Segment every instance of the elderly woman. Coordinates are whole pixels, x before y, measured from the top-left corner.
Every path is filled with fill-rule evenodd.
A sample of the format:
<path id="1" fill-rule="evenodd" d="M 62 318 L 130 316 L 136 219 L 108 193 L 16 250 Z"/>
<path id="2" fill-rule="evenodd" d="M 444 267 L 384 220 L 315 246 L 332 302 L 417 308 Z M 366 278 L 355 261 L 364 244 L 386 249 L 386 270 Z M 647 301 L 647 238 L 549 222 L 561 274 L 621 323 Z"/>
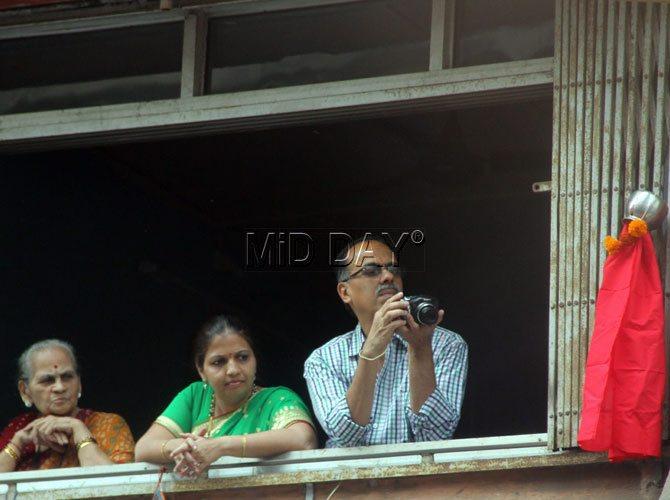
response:
<path id="1" fill-rule="evenodd" d="M 19 358 L 18 390 L 26 408 L 36 408 L 13 419 L 0 435 L 0 472 L 109 464 L 133 462 L 134 441 L 130 430 L 121 416 L 78 408 L 82 388 L 77 362 L 72 345 L 59 340 L 51 339 L 32 344 Z"/>
<path id="2" fill-rule="evenodd" d="M 195 344 L 195 365 L 202 381 L 190 384 L 177 395 L 136 445 L 136 459 L 157 463 L 175 462 L 175 472 L 180 475 L 194 477 L 200 475 L 213 462 L 223 456 L 248 457 L 265 457 L 289 451 L 315 448 L 317 443 L 313 424 L 306 406 L 297 394 L 285 387 L 259 387 L 255 384 L 257 361 L 252 342 L 247 329 L 236 319 L 220 315 L 207 322 L 198 333 Z"/>

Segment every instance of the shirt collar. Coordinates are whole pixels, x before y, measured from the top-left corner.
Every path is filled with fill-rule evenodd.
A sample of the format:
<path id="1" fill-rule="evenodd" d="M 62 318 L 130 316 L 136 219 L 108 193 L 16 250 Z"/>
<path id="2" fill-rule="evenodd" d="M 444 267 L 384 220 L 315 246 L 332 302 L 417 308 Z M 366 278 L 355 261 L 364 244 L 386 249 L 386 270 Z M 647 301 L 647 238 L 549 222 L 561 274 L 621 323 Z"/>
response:
<path id="1" fill-rule="evenodd" d="M 365 339 L 360 323 L 358 323 L 352 333 L 351 339 L 349 343 L 349 357 L 357 357 L 363 346 Z M 407 349 L 408 345 L 407 341 L 403 337 L 396 332 L 393 337 L 393 341 L 400 344 L 404 349 Z"/>

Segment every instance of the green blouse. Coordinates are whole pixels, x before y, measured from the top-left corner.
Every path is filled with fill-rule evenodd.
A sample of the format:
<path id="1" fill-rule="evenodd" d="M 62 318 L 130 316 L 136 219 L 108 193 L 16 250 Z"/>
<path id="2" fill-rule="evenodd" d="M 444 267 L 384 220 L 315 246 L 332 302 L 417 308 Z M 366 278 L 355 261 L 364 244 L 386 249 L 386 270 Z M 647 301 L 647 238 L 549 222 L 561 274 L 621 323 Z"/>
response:
<path id="1" fill-rule="evenodd" d="M 233 412 L 214 419 L 209 424 L 209 410 L 213 395 L 212 387 L 201 382 L 194 382 L 180 392 L 158 418 L 156 422 L 169 430 L 175 437 L 179 437 L 180 433 L 189 433 L 200 434 L 206 432 L 209 437 L 216 437 L 248 434 L 277 429 L 283 429 L 296 422 L 302 421 L 314 426 L 307 407 L 298 395 L 290 389 L 280 386 L 260 389 L 243 405 Z"/>

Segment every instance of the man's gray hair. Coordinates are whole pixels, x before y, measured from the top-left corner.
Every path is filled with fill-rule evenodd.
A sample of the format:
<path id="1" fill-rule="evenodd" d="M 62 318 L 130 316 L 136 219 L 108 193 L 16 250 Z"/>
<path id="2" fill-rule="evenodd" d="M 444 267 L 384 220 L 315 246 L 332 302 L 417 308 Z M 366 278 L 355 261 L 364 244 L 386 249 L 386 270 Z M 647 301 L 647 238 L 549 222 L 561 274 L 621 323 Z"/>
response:
<path id="1" fill-rule="evenodd" d="M 67 352 L 71 359 L 74 369 L 78 374 L 78 365 L 73 346 L 67 342 L 57 339 L 46 339 L 33 344 L 22 353 L 18 360 L 18 379 L 27 383 L 32 378 L 32 357 L 35 353 L 49 349 L 59 348 Z"/>

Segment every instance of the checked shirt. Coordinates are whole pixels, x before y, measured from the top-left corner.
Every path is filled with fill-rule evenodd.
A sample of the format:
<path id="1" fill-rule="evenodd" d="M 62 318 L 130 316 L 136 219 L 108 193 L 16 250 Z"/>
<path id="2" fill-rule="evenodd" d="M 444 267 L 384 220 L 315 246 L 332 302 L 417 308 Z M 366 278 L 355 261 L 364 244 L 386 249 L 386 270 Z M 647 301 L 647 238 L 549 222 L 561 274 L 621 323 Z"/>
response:
<path id="1" fill-rule="evenodd" d="M 365 339 L 359 323 L 354 330 L 333 339 L 313 352 L 305 363 L 304 376 L 306 380 L 315 414 L 328 436 L 327 447 L 346 447 L 450 439 L 458 425 L 467 372 L 467 344 L 457 333 L 438 327 L 434 330 L 432 341 L 433 357 L 435 366 L 436 388 L 416 414 L 411 410 L 409 396 L 408 344 L 400 335 L 395 334 L 388 348 L 384 365 L 377 376 L 370 421 L 366 426 L 360 426 L 352 420 L 346 397 L 346 393 L 352 382 L 358 361 L 358 356 Z"/>

